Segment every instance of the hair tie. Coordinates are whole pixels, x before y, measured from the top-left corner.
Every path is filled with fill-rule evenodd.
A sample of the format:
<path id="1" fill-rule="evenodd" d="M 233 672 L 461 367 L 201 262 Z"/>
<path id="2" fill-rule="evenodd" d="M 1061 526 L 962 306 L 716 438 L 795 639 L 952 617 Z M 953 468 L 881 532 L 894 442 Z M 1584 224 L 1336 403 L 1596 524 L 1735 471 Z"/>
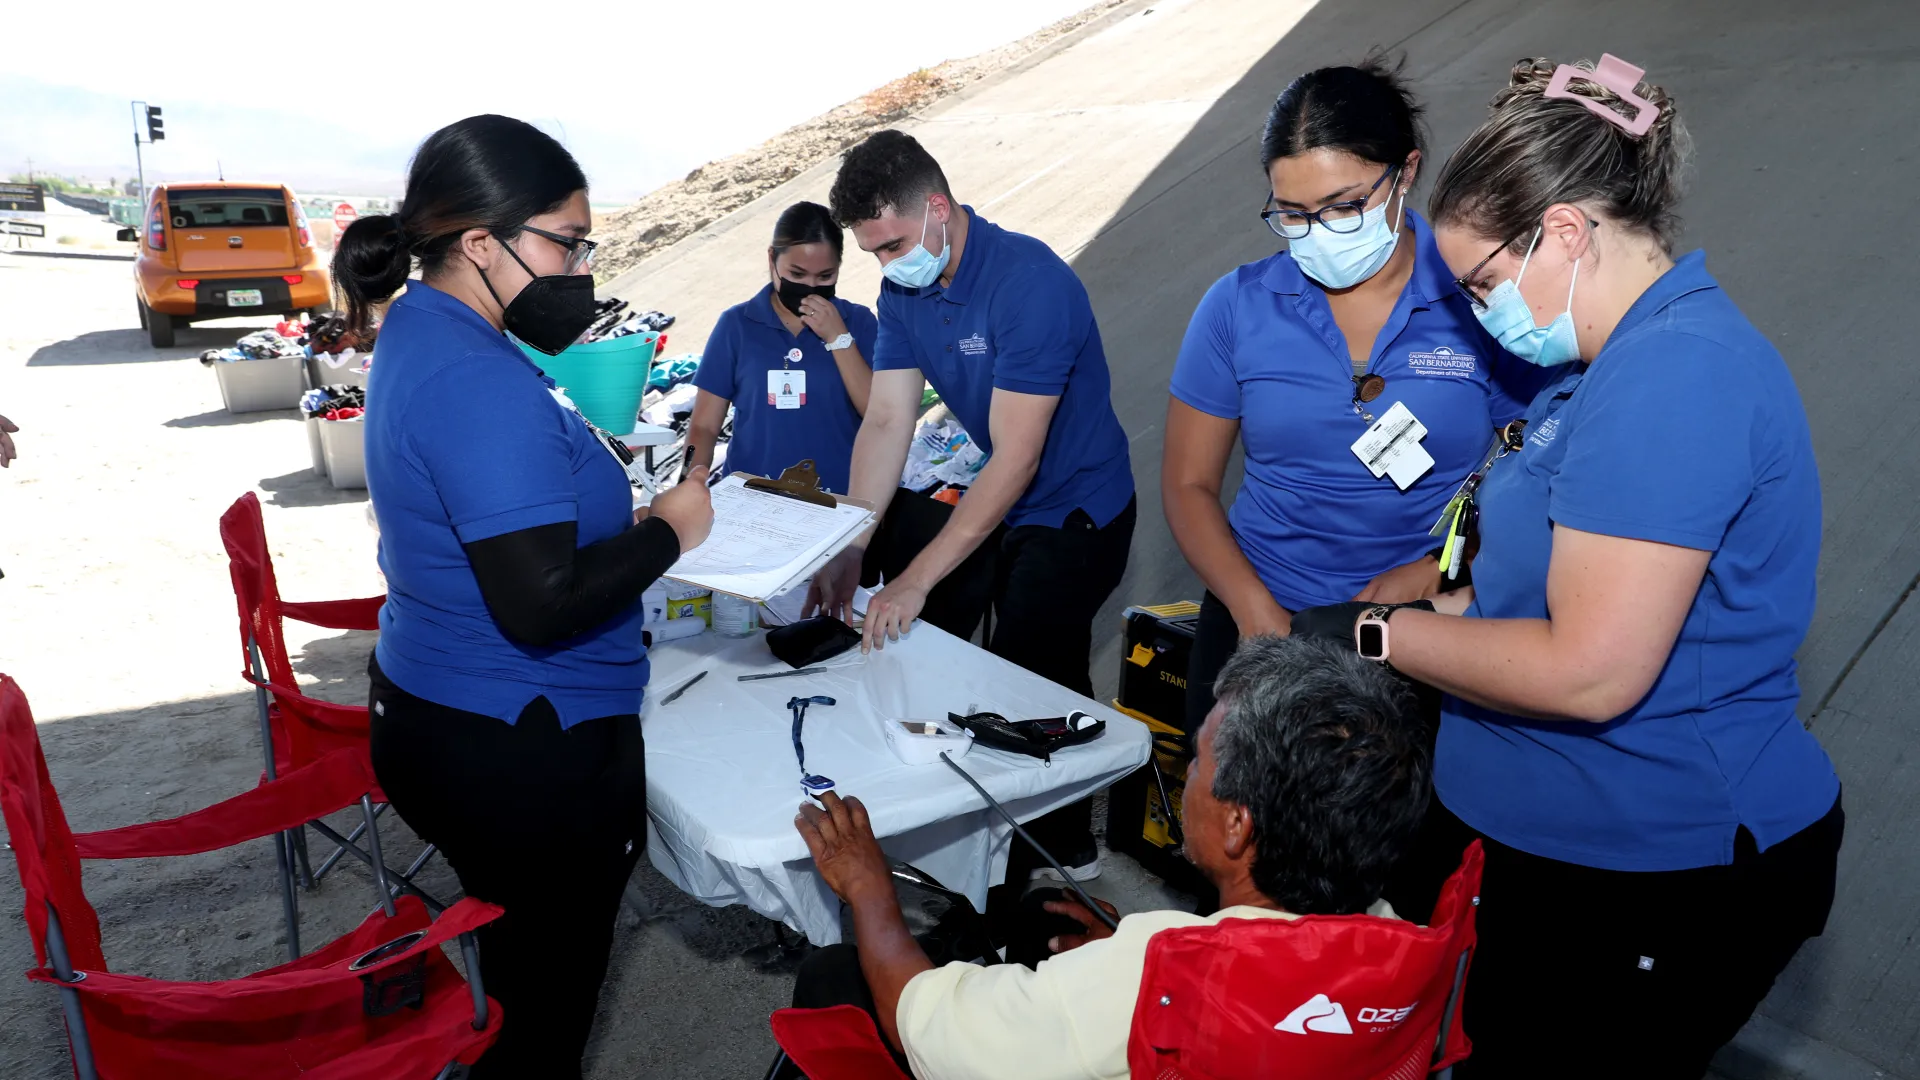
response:
<path id="1" fill-rule="evenodd" d="M 402 247 L 410 249 L 411 243 L 404 225 L 396 214 L 391 216 L 395 237 Z"/>
<path id="2" fill-rule="evenodd" d="M 1577 101 L 1596 114 L 1636 138 L 1643 136 L 1650 130 L 1659 113 L 1659 105 L 1637 95 L 1637 87 L 1645 74 L 1644 70 L 1610 54 L 1604 54 L 1591 72 L 1570 64 L 1563 64 L 1556 68 L 1542 96 L 1549 98 L 1563 98 Z M 1569 91 L 1568 84 L 1573 77 L 1591 81 L 1619 95 L 1625 104 L 1637 110 L 1630 119 L 1603 102 Z"/>

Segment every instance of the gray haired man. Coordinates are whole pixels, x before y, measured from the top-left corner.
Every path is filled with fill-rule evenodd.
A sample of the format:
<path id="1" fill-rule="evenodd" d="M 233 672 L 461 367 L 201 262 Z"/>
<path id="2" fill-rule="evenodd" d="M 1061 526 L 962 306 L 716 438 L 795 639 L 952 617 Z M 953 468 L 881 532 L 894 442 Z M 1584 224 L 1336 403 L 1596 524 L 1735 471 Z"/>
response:
<path id="1" fill-rule="evenodd" d="M 807 1008 L 852 1002 L 872 1011 L 886 1037 L 919 1080 L 1126 1078 L 1128 1036 L 1149 940 L 1160 930 L 1237 918 L 1292 918 L 1308 914 L 1393 914 L 1379 898 L 1389 874 L 1418 832 L 1430 795 L 1430 760 L 1411 694 L 1401 679 L 1332 641 L 1296 638 L 1256 638 L 1243 644 L 1218 677 L 1215 706 L 1198 734 L 1182 807 L 1187 856 L 1219 891 L 1221 909 L 1206 918 L 1175 910 L 1131 914 L 1112 932 L 1070 899 L 1049 903 L 1046 910 L 1075 919 L 1085 933 L 1050 936 L 1035 967 L 954 963 L 936 967 L 908 931 L 882 854 L 858 799 L 827 795 L 825 810 L 806 806 L 797 822 L 823 877 L 852 910 L 856 946 L 833 946 L 808 957 L 796 985 L 795 1004 Z"/>

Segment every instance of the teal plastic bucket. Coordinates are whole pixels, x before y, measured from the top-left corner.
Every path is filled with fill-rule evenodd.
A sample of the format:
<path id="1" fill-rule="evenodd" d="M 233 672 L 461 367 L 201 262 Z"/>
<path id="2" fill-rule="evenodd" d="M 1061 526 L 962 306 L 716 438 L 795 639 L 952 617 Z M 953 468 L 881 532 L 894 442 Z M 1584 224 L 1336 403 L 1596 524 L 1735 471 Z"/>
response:
<path id="1" fill-rule="evenodd" d="M 563 388 L 590 423 L 621 436 L 633 431 L 659 337 L 657 332 L 649 331 L 622 337 L 574 345 L 553 357 L 521 344 L 531 361 Z"/>

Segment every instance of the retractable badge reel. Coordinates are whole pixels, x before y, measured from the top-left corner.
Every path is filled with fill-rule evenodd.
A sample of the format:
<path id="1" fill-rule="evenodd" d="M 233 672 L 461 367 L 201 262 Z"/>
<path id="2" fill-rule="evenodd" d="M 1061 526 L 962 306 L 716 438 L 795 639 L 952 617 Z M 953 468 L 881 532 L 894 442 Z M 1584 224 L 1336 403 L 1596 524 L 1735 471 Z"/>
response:
<path id="1" fill-rule="evenodd" d="M 788 705 L 793 717 L 792 736 L 796 757 L 801 773 L 801 784 L 804 794 L 816 801 L 835 787 L 834 781 L 821 775 L 809 773 L 805 767 L 802 733 L 805 716 L 808 706 L 816 704 L 830 706 L 837 704 L 834 698 L 825 696 L 797 697 L 789 699 Z"/>

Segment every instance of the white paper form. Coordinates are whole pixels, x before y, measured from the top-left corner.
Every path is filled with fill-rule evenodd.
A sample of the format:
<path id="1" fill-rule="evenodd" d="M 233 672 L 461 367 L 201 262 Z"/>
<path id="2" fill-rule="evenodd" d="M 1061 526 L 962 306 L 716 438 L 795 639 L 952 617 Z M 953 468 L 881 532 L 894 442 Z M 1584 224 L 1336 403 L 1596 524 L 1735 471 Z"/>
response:
<path id="1" fill-rule="evenodd" d="M 828 508 L 786 496 L 746 488 L 744 478 L 736 475 L 719 482 L 711 491 L 715 522 L 707 540 L 693 551 L 683 554 L 665 576 L 734 595 L 759 599 L 777 595 L 812 572 L 816 564 L 840 550 L 873 520 L 874 514 L 858 506 L 841 504 Z"/>

